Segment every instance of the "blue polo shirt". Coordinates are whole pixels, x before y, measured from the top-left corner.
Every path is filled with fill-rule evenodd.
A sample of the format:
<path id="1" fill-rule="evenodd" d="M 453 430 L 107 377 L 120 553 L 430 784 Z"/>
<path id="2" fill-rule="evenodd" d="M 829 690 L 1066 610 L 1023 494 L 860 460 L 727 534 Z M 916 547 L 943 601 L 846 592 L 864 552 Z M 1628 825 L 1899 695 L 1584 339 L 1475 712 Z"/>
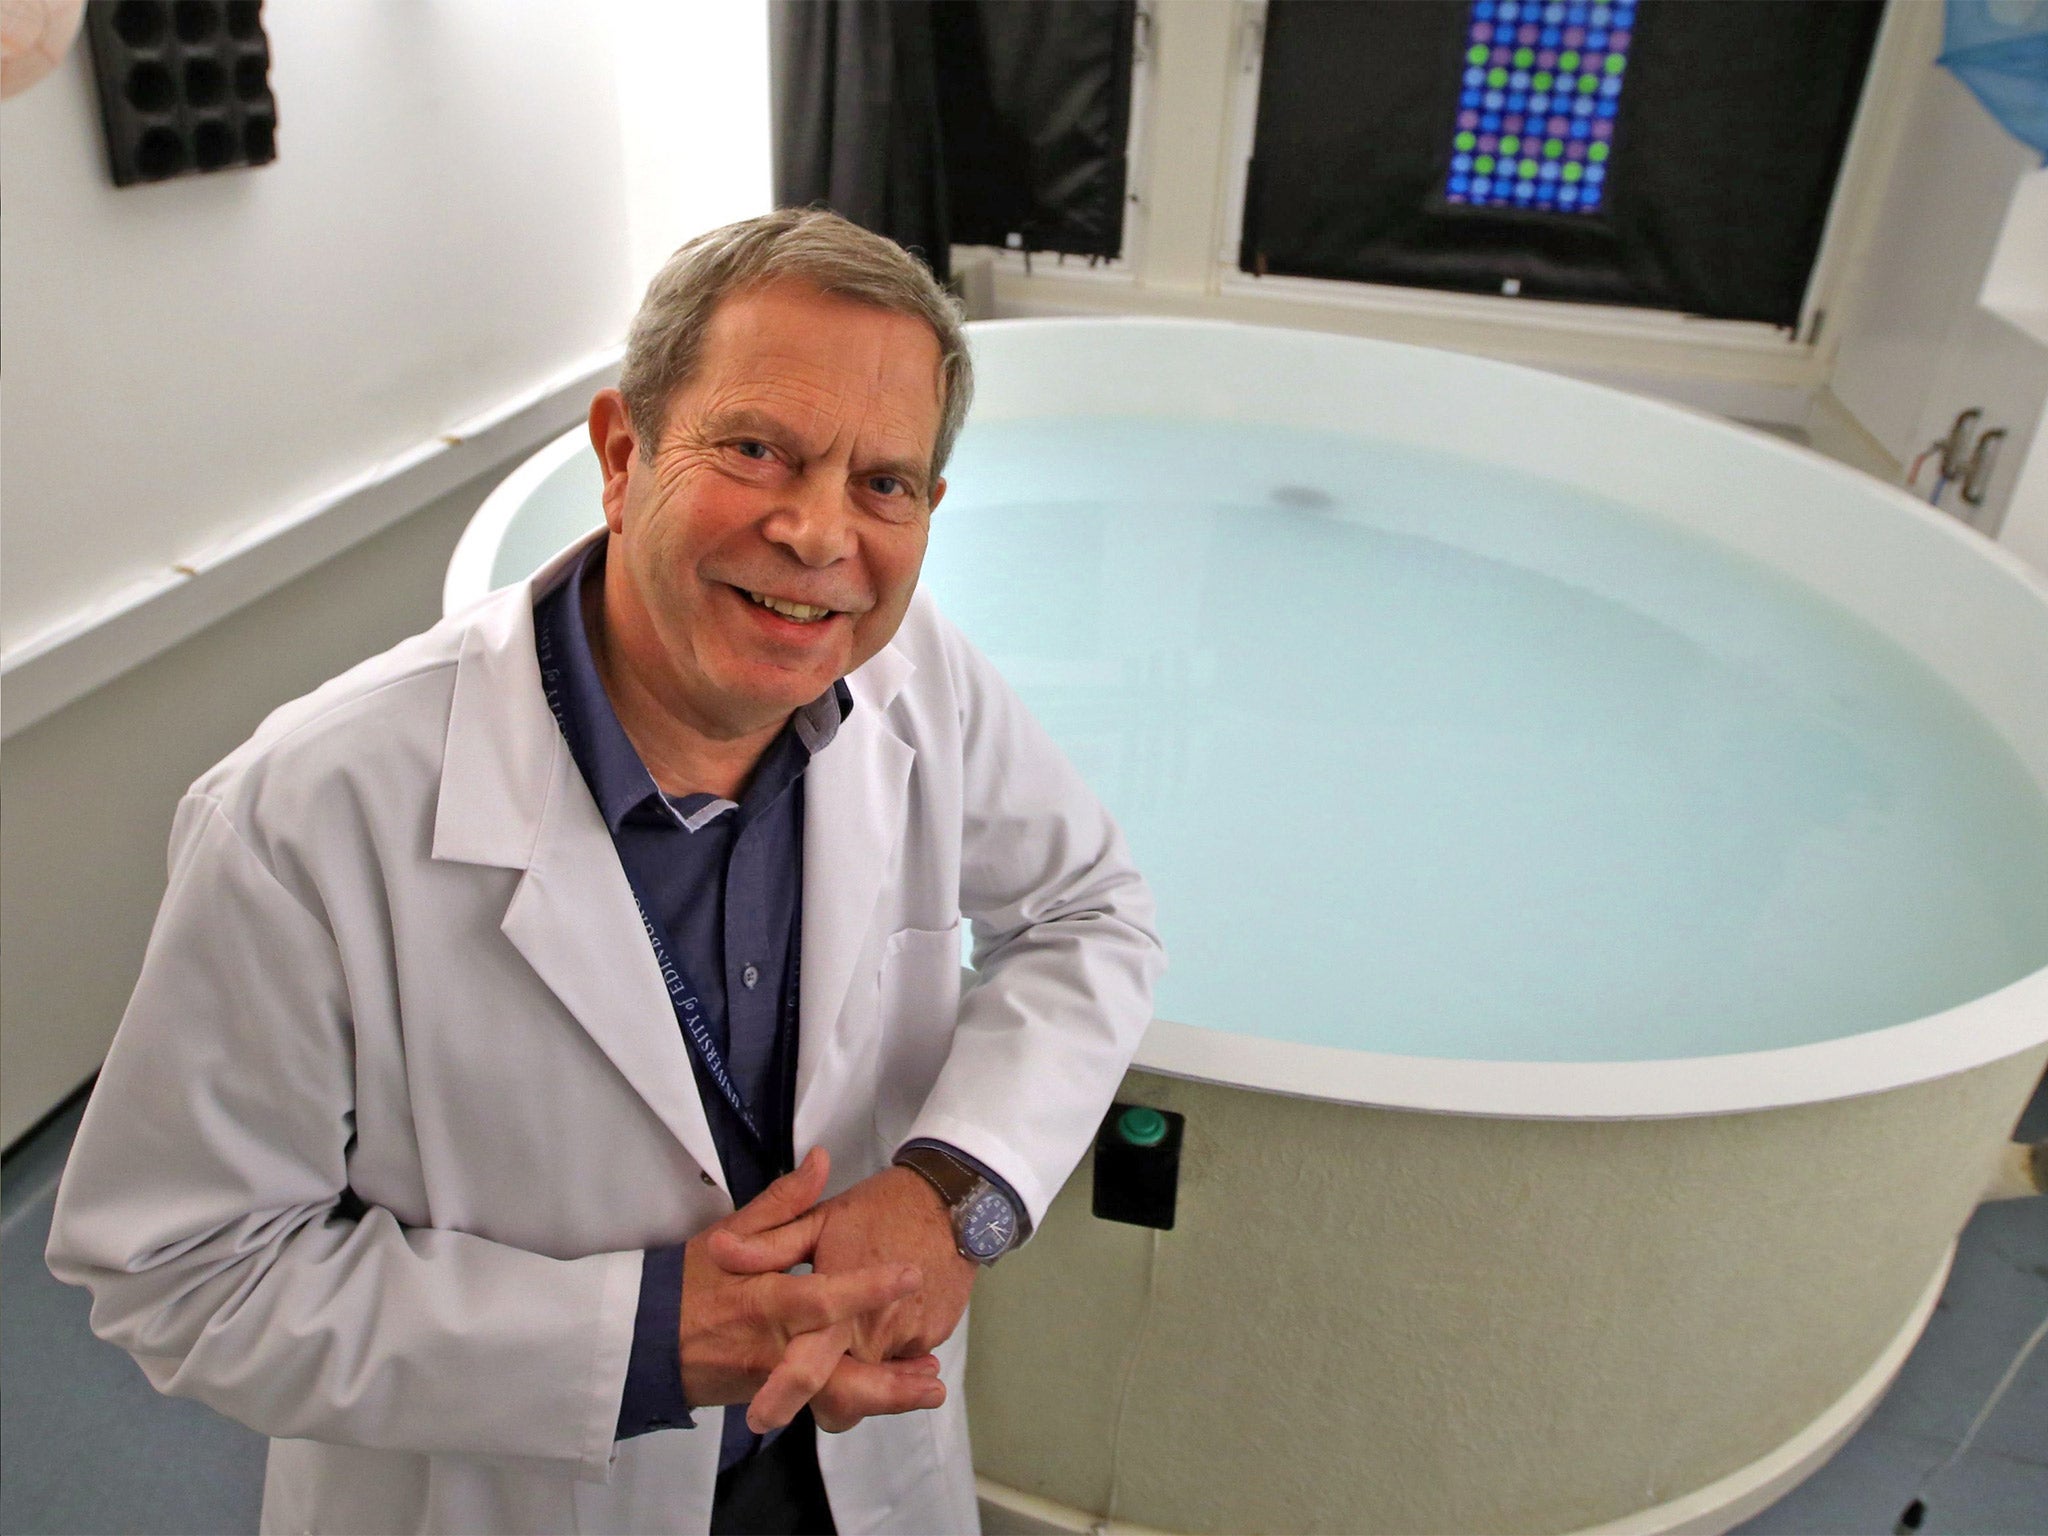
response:
<path id="1" fill-rule="evenodd" d="M 854 703 L 844 680 L 793 714 L 756 766 L 736 801 L 705 794 L 669 797 L 656 784 L 619 722 L 597 672 L 579 598 L 585 580 L 600 578 L 606 545 L 600 541 L 535 606 L 536 641 L 544 685 L 574 759 L 611 834 L 620 863 L 677 965 L 689 978 L 736 1089 L 762 1134 L 757 1140 L 733 1111 L 693 1049 L 689 1056 L 734 1206 L 744 1205 L 795 1163 L 791 1132 L 798 1047 L 794 990 L 799 958 L 805 768 L 831 741 Z M 616 1433 L 620 1438 L 692 1424 L 682 1390 L 678 1349 L 683 1248 L 680 1243 L 649 1250 L 644 1259 L 635 1335 Z M 761 1444 L 738 1411 L 726 1413 L 720 1467 L 729 1467 Z M 1020 1214 L 1023 1206 L 995 1173 L 952 1147 L 943 1148 L 996 1182 Z"/>

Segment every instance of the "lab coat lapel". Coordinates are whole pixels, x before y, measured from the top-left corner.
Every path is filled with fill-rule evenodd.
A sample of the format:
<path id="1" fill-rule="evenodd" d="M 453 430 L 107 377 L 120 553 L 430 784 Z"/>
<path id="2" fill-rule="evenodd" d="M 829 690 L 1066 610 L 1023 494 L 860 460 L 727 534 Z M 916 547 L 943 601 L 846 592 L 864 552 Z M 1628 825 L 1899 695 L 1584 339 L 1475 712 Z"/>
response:
<path id="1" fill-rule="evenodd" d="M 531 859 L 505 914 L 501 930 L 704 1171 L 724 1187 L 724 1175 L 674 1009 L 607 830 L 567 748 L 558 738 L 554 778 Z"/>
<path id="2" fill-rule="evenodd" d="M 523 870 L 500 926 L 507 939 L 705 1172 L 724 1188 L 723 1172 L 674 1011 L 607 829 L 546 704 L 540 685 L 532 622 L 533 599 L 556 579 L 587 540 L 581 540 L 520 588 L 501 594 L 475 613 L 462 650 L 451 709 L 433 844 L 434 858 Z"/>
<path id="3" fill-rule="evenodd" d="M 812 1100 L 822 1084 L 846 1084 L 855 1069 L 857 1054 L 873 1044 L 847 1038 L 837 1025 L 871 928 L 884 882 L 893 866 L 907 811 L 906 790 L 915 751 L 893 731 L 886 708 L 915 666 L 891 646 L 847 678 L 856 704 L 833 739 L 806 768 L 798 1078 L 794 1113 L 800 1139 L 818 1120 Z"/>

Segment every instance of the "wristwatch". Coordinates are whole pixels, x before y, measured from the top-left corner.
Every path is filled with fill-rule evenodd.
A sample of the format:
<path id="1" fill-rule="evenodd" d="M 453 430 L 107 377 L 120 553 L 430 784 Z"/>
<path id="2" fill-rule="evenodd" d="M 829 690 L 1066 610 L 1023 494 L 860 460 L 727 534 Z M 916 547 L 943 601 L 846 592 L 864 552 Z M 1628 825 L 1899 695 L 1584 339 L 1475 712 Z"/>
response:
<path id="1" fill-rule="evenodd" d="M 987 1267 L 1016 1244 L 1020 1230 L 1019 1214 L 1006 1196 L 987 1178 L 948 1154 L 929 1146 L 912 1146 L 897 1153 L 894 1164 L 912 1169 L 932 1185 L 948 1208 L 958 1251 L 971 1261 Z"/>

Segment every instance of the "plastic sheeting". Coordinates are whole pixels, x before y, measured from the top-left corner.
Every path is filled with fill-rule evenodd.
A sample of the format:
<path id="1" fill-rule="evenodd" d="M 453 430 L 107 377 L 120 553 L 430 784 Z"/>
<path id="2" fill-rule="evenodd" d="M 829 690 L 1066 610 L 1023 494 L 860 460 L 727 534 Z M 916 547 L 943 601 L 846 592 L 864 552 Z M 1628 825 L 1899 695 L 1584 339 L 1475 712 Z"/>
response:
<path id="1" fill-rule="evenodd" d="M 2048 159 L 2048 0 L 1946 0 L 1944 48 L 1938 60 L 1960 79 L 2008 131 Z"/>

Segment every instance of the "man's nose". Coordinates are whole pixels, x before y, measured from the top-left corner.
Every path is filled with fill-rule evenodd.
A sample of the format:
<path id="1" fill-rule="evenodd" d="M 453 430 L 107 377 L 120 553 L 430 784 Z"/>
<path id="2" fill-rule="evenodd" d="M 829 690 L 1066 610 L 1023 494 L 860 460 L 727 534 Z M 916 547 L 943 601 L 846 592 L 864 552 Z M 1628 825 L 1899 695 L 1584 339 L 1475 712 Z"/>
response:
<path id="1" fill-rule="evenodd" d="M 856 543 L 847 477 L 842 473 L 815 467 L 799 477 L 762 526 L 768 539 L 785 547 L 805 566 L 824 567 L 853 555 Z"/>

